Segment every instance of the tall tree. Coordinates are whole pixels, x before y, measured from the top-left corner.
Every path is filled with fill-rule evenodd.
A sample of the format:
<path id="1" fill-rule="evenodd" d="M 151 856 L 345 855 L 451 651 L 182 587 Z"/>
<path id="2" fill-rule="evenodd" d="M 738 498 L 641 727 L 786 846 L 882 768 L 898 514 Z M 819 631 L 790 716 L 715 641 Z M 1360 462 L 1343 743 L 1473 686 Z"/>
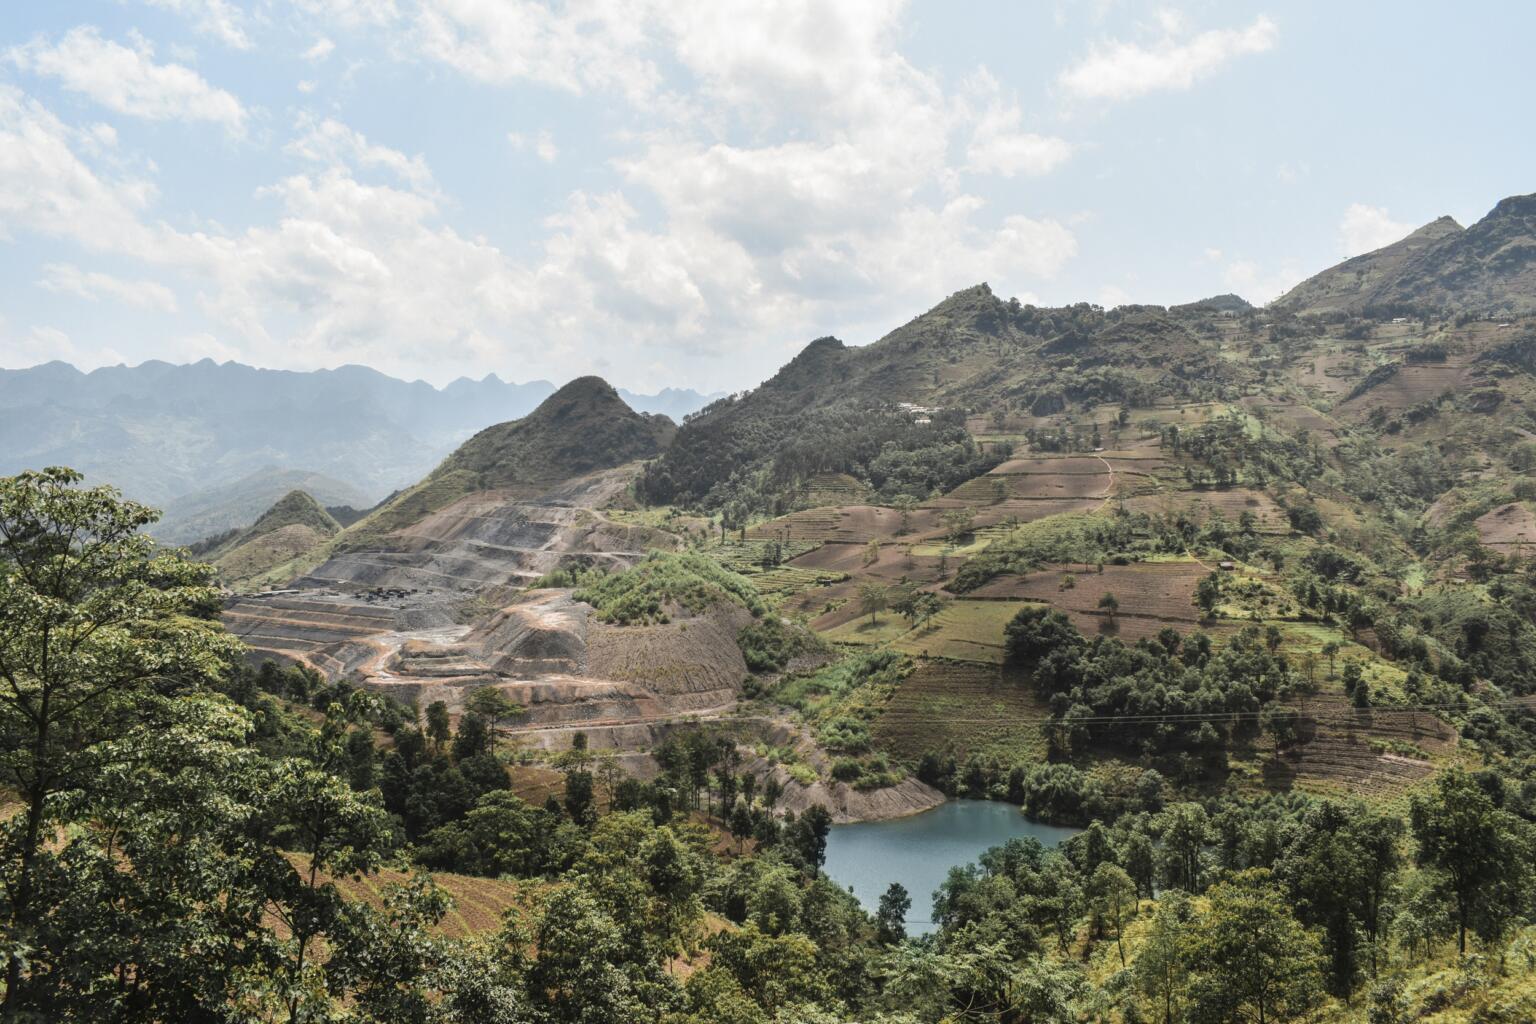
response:
<path id="1" fill-rule="evenodd" d="M 1322 956 L 1317 939 L 1292 916 L 1283 890 L 1265 869 L 1248 869 L 1231 876 L 1208 891 L 1209 909 L 1199 917 L 1191 937 L 1191 963 L 1195 972 L 1190 988 L 1193 1019 L 1278 1024 L 1302 1018 L 1320 999 Z"/>
<path id="2" fill-rule="evenodd" d="M 136 725 L 169 712 L 171 698 L 216 679 L 234 657 L 238 646 L 212 619 L 219 602 L 211 569 L 159 548 L 139 531 L 159 518 L 153 510 L 123 499 L 110 487 L 82 488 L 82 476 L 70 469 L 54 468 L 0 480 L 0 761 L 0 781 L 14 790 L 21 805 L 17 818 L 0 833 L 0 860 L 8 894 L 2 905 L 7 943 L 3 1015 L 16 1019 L 27 989 L 26 954 L 41 916 L 36 903 L 40 873 L 50 871 L 57 856 L 47 848 L 60 821 L 62 794 L 95 792 L 109 770 L 143 751 L 115 742 Z"/>
<path id="3" fill-rule="evenodd" d="M 1465 955 L 1468 930 L 1487 940 L 1498 937 L 1519 912 L 1532 874 L 1531 847 L 1522 834 L 1529 828 L 1514 815 L 1497 806 L 1487 790 L 1462 769 L 1455 767 L 1439 776 L 1432 794 L 1412 800 L 1411 817 L 1420 863 L 1439 870 L 1455 909 L 1459 952 Z"/>

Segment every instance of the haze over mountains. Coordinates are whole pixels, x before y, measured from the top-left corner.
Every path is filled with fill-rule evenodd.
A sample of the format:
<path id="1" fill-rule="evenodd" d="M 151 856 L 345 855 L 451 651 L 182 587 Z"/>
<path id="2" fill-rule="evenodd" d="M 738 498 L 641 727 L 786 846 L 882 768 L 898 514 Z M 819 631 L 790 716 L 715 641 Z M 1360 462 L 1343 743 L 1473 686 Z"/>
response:
<path id="1" fill-rule="evenodd" d="M 135 367 L 106 367 L 85 373 L 61 361 L 0 373 L 0 475 L 48 465 L 69 465 L 166 511 L 158 535 L 172 541 L 187 542 L 252 522 L 261 511 L 291 489 L 304 489 L 325 505 L 346 504 L 364 508 L 420 478 L 461 441 L 484 427 L 524 416 L 556 390 L 547 380 L 511 384 L 491 375 L 477 381 L 460 378 L 441 390 L 421 381 L 405 382 L 359 365 L 309 372 L 269 370 L 205 360 L 183 366 L 154 360 Z M 718 397 L 670 388 L 654 395 L 621 394 L 633 408 L 679 419 Z"/>

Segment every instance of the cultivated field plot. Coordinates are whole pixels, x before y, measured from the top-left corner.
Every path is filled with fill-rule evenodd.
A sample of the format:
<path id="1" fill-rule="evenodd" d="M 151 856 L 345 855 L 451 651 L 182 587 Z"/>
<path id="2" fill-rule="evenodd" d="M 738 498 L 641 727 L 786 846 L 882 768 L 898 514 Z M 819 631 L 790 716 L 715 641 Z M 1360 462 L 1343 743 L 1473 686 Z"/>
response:
<path id="1" fill-rule="evenodd" d="M 858 575 L 893 581 L 905 578 L 917 583 L 933 582 L 941 578 L 938 557 L 914 553 L 912 544 L 905 543 L 903 539 L 881 540 L 875 560 L 869 561 L 870 552 L 867 544 L 845 543 L 828 543 L 793 559 L 790 566 L 796 569 L 831 574 L 840 577 Z"/>
<path id="2" fill-rule="evenodd" d="M 1304 429 L 1327 438 L 1338 437 L 1339 424 L 1331 418 L 1309 406 L 1284 400 L 1258 396 L 1250 396 L 1242 400 L 1242 405 L 1250 411 L 1260 415 L 1268 422 L 1277 422 L 1292 430 Z"/>
<path id="3" fill-rule="evenodd" d="M 532 898 L 543 887 L 542 883 L 483 878 L 447 873 L 432 873 L 432 880 L 453 898 L 453 907 L 436 927 L 434 933 L 448 938 L 465 939 L 493 933 L 501 927 L 509 911 L 522 915 L 529 911 Z M 325 877 L 334 883 L 346 901 L 367 903 L 382 910 L 386 891 L 390 886 L 407 884 L 411 876 L 406 872 L 385 868 L 370 876 Z M 296 853 L 287 855 L 301 871 L 307 871 L 308 856 Z"/>
<path id="4" fill-rule="evenodd" d="M 788 564 L 775 567 L 758 569 L 744 573 L 755 589 L 766 596 L 797 594 L 847 580 L 847 575 L 840 572 L 827 572 L 797 568 Z"/>
<path id="5" fill-rule="evenodd" d="M 902 513 L 890 508 L 863 505 L 827 507 L 803 510 L 753 526 L 747 530 L 747 538 L 755 540 L 842 542 L 867 542 L 872 539 L 894 537 L 902 527 Z M 939 527 L 937 511 L 918 508 L 910 513 L 907 526 L 913 536 L 935 531 Z"/>
<path id="6" fill-rule="evenodd" d="M 869 488 L 857 479 L 847 474 L 821 474 L 811 479 L 808 484 L 806 495 L 806 501 L 813 506 L 835 505 L 839 506 L 863 503 L 870 497 Z"/>
<path id="7" fill-rule="evenodd" d="M 1046 748 L 1039 723 L 1050 715 L 1048 707 L 1021 672 L 972 663 L 924 660 L 900 685 L 872 726 L 875 746 L 902 760 L 915 761 L 928 751 L 952 751 L 961 758 L 973 752 L 1007 752 L 1043 759 Z"/>
<path id="8" fill-rule="evenodd" d="M 1536 516 L 1524 502 L 1515 502 L 1497 508 L 1476 519 L 1474 524 L 1481 544 L 1506 555 L 1533 552 L 1532 544 L 1536 544 Z"/>
<path id="9" fill-rule="evenodd" d="M 1027 602 L 1010 600 L 976 601 L 972 600 L 955 600 L 947 606 L 924 627 L 907 632 L 893 644 L 896 649 L 916 657 L 942 658 L 996 665 L 1001 665 L 1004 659 L 1003 636 L 1005 626 Z"/>
<path id="10" fill-rule="evenodd" d="M 1166 625 L 1187 633 L 1199 626 L 1199 612 L 1194 602 L 1195 587 L 1209 571 L 1192 560 L 1138 563 L 1124 566 L 1106 565 L 1101 574 L 1094 566 L 1055 565 L 1027 575 L 1000 577 L 967 596 L 975 600 L 1045 601 L 1068 613 L 1075 626 L 1087 636 L 1102 631 L 1129 641 L 1154 634 Z M 1096 607 L 1105 593 L 1113 594 L 1120 606 L 1112 619 Z M 1063 590 L 1063 583 L 1069 575 L 1073 584 Z"/>
<path id="11" fill-rule="evenodd" d="M 1430 402 L 1449 392 L 1453 394 L 1468 389 L 1478 374 L 1468 358 L 1452 356 L 1442 363 L 1412 364 L 1402 365 L 1394 375 L 1363 394 L 1340 404 L 1337 408 L 1339 413 L 1352 419 L 1361 419 L 1377 408 L 1384 408 L 1391 412 L 1402 412 L 1424 402 Z"/>
<path id="12" fill-rule="evenodd" d="M 1183 515 L 1201 524 L 1217 510 L 1235 525 L 1243 512 L 1252 513 L 1256 520 L 1255 529 L 1258 533 L 1280 535 L 1288 534 L 1291 528 L 1285 512 L 1266 493 L 1248 488 L 1237 487 L 1218 490 L 1167 492 L 1130 498 L 1125 503 L 1128 510 L 1155 515 L 1175 516 Z"/>
<path id="13" fill-rule="evenodd" d="M 1353 353 L 1335 352 L 1322 355 L 1298 365 L 1294 371 L 1294 378 L 1300 386 L 1318 391 L 1327 398 L 1338 398 L 1348 393 L 1365 372 L 1360 365 L 1360 358 Z"/>
<path id="14" fill-rule="evenodd" d="M 1317 695 L 1300 704 L 1303 742 L 1265 767 L 1270 786 L 1365 796 L 1389 796 L 1428 776 L 1436 767 L 1433 758 L 1449 755 L 1457 744 L 1454 728 L 1427 712 L 1396 712 L 1389 708 L 1354 709 L 1343 696 Z"/>

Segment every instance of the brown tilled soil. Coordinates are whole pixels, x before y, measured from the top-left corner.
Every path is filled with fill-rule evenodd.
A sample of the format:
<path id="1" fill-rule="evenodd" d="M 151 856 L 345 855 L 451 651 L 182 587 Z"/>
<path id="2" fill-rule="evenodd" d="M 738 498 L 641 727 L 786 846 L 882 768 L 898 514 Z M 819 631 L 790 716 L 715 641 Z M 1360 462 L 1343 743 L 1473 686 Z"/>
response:
<path id="1" fill-rule="evenodd" d="M 1452 356 L 1443 363 L 1403 365 L 1392 377 L 1361 395 L 1336 407 L 1336 414 L 1351 421 L 1363 420 L 1374 408 L 1384 408 L 1391 412 L 1401 412 L 1421 403 L 1434 400 L 1448 392 L 1453 394 L 1469 390 L 1480 375 L 1467 356 Z"/>
<path id="2" fill-rule="evenodd" d="M 1105 593 L 1112 593 L 1119 602 L 1119 618 L 1142 617 L 1159 620 L 1186 630 L 1199 621 L 1199 613 L 1194 601 L 1195 589 L 1209 571 L 1194 561 L 1137 563 L 1123 566 L 1105 565 L 1102 572 L 1090 565 L 1053 565 L 1023 576 L 1007 576 L 996 579 L 969 595 L 973 599 L 1007 599 L 1044 601 L 1070 613 L 1100 614 L 1096 604 Z M 1063 578 L 1070 573 L 1074 586 L 1062 590 Z"/>
<path id="3" fill-rule="evenodd" d="M 590 673 L 598 678 L 635 682 L 658 694 L 672 711 L 695 711 L 719 706 L 734 700 L 748 672 L 735 638 L 741 629 L 753 620 L 744 609 L 717 608 L 705 615 L 656 625 L 619 627 L 593 622 L 588 633 L 588 663 Z"/>
<path id="4" fill-rule="evenodd" d="M 1290 532 L 1289 520 L 1278 505 L 1266 493 L 1248 488 L 1236 488 L 1171 492 L 1133 497 L 1125 502 L 1130 511 L 1159 515 L 1186 515 L 1201 523 L 1217 508 L 1234 526 L 1244 511 L 1254 513 L 1257 532 L 1268 534 L 1285 534 Z"/>
<path id="5" fill-rule="evenodd" d="M 747 530 L 747 538 L 757 540 L 776 540 L 867 543 L 871 539 L 893 538 L 901 528 L 901 515 L 895 509 L 863 505 L 831 506 L 800 511 L 753 526 Z M 938 512 L 928 509 L 917 509 L 909 515 L 910 538 L 930 534 L 939 528 Z"/>
<path id="6" fill-rule="evenodd" d="M 1515 502 L 1500 507 L 1476 519 L 1475 524 L 1480 544 L 1507 554 L 1523 549 L 1529 551 L 1536 542 L 1536 516 L 1527 505 L 1521 502 Z"/>
<path id="7" fill-rule="evenodd" d="M 1278 788 L 1311 788 L 1343 791 L 1364 796 L 1388 795 L 1433 773 L 1436 764 L 1413 753 L 1393 752 L 1390 743 L 1408 744 L 1436 758 L 1450 754 L 1457 745 L 1454 728 L 1429 713 L 1400 713 L 1385 709 L 1353 709 L 1342 696 L 1318 695 L 1301 702 L 1303 742 L 1266 765 L 1266 783 Z"/>
<path id="8" fill-rule="evenodd" d="M 942 577 L 938 569 L 939 556 L 910 554 L 906 549 L 908 537 L 881 541 L 877 560 L 866 565 L 868 551 L 867 544 L 849 543 L 829 543 L 793 559 L 789 564 L 799 568 L 866 576 L 893 581 L 904 578 L 921 583 L 934 582 Z"/>

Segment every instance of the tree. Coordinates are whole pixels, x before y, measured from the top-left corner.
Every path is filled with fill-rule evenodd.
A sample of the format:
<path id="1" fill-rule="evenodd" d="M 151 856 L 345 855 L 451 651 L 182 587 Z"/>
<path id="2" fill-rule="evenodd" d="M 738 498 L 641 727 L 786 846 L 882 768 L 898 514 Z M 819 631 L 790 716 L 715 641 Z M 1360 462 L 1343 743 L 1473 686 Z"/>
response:
<path id="1" fill-rule="evenodd" d="M 583 770 L 577 770 L 566 773 L 564 787 L 564 807 L 572 821 L 580 825 L 591 825 L 596 816 L 593 804 L 593 778 L 590 772 Z"/>
<path id="2" fill-rule="evenodd" d="M 1195 973 L 1189 990 L 1195 1019 L 1280 1024 L 1303 1017 L 1320 1000 L 1322 956 L 1317 939 L 1291 915 L 1285 895 L 1266 869 L 1250 869 L 1239 872 L 1208 890 L 1209 909 L 1199 917 L 1190 939 L 1191 963 Z"/>
<path id="3" fill-rule="evenodd" d="M 1100 597 L 1097 603 L 1097 607 L 1104 612 L 1106 616 L 1112 624 L 1115 620 L 1119 606 L 1118 600 L 1113 593 L 1107 592 Z"/>
<path id="4" fill-rule="evenodd" d="M 910 518 L 918 503 L 914 496 L 907 494 L 901 494 L 892 499 L 891 506 L 897 510 L 900 516 L 900 525 L 896 535 L 904 535 L 910 531 Z"/>
<path id="5" fill-rule="evenodd" d="M 479 715 L 487 722 L 490 735 L 491 751 L 495 754 L 497 730 L 502 721 L 522 715 L 527 709 L 513 700 L 501 689 L 493 684 L 474 689 L 465 703 L 466 710 Z"/>
<path id="6" fill-rule="evenodd" d="M 431 739 L 435 751 L 440 752 L 451 736 L 451 727 L 449 710 L 445 702 L 440 700 L 431 703 L 426 710 L 427 736 Z"/>
<path id="7" fill-rule="evenodd" d="M 790 844 L 808 868 L 813 876 L 817 875 L 825 859 L 827 840 L 832 822 L 831 813 L 822 804 L 813 804 L 803 812 L 794 824 L 790 837 Z"/>
<path id="8" fill-rule="evenodd" d="M 1150 928 L 1131 966 L 1133 980 L 1137 991 L 1160 1009 L 1163 1024 L 1174 1024 L 1183 1017 L 1175 1013 L 1182 1001 L 1189 974 L 1188 953 L 1191 908 L 1188 895 L 1180 890 L 1172 890 L 1163 894 L 1156 906 Z"/>
<path id="9" fill-rule="evenodd" d="M 1202 578 L 1196 588 L 1196 602 L 1205 617 L 1210 618 L 1221 601 L 1221 579 L 1217 573 L 1211 573 Z"/>
<path id="10" fill-rule="evenodd" d="M 911 907 L 912 901 L 905 887 L 898 882 L 892 882 L 880 898 L 876 918 L 878 941 L 885 945 L 892 945 L 903 941 L 905 937 L 904 925 L 906 916 Z"/>
<path id="11" fill-rule="evenodd" d="M 1332 679 L 1336 674 L 1336 658 L 1340 650 L 1340 643 L 1333 641 L 1329 641 L 1323 645 L 1321 651 L 1324 657 L 1328 658 L 1329 666 L 1329 674 Z"/>
<path id="12" fill-rule="evenodd" d="M 1437 869 L 1443 876 L 1443 885 L 1454 904 L 1459 953 L 1465 955 L 1468 930 L 1487 940 L 1501 935 L 1519 913 L 1524 890 L 1532 876 L 1531 853 L 1522 836 L 1524 827 L 1515 815 L 1496 806 L 1486 789 L 1458 766 L 1440 774 L 1431 795 L 1413 798 L 1410 815 L 1420 863 Z"/>
<path id="13" fill-rule="evenodd" d="M 975 517 L 975 510 L 970 508 L 962 508 L 945 511 L 939 516 L 940 522 L 946 529 L 946 535 L 951 544 L 956 543 L 967 534 L 971 532 Z"/>
<path id="14" fill-rule="evenodd" d="M 871 624 L 877 623 L 877 613 L 887 607 L 887 589 L 884 585 L 874 582 L 860 584 L 858 590 L 861 612 L 871 615 Z"/>
<path id="15" fill-rule="evenodd" d="M 746 796 L 737 799 L 732 807 L 728 822 L 730 832 L 738 841 L 738 854 L 744 853 L 744 840 L 753 834 L 755 824 Z"/>
<path id="16" fill-rule="evenodd" d="M 452 747 L 453 756 L 456 761 L 463 762 L 479 754 L 489 752 L 491 748 L 491 738 L 487 720 L 474 711 L 461 715 Z"/>
<path id="17" fill-rule="evenodd" d="M 123 499 L 110 487 L 81 488 L 82 475 L 69 469 L 55 468 L 0 480 L 0 693 L 0 782 L 15 792 L 21 806 L 14 823 L 0 834 L 0 859 L 8 892 L 3 907 L 7 945 L 3 1014 L 13 1020 L 26 999 L 26 953 L 42 915 L 36 902 L 40 876 L 58 858 L 46 848 L 65 810 L 55 798 L 69 791 L 90 795 L 129 752 L 117 742 L 130 726 L 169 712 L 176 695 L 213 681 L 236 656 L 237 643 L 213 620 L 219 601 L 211 569 L 157 547 L 139 531 L 159 519 L 153 510 Z"/>
<path id="18" fill-rule="evenodd" d="M 1122 968 L 1126 965 L 1122 936 L 1125 921 L 1135 911 L 1137 904 L 1137 893 L 1135 884 L 1125 870 L 1113 863 L 1107 861 L 1099 864 L 1091 878 L 1088 886 L 1091 904 L 1096 915 L 1112 926 Z"/>
<path id="19" fill-rule="evenodd" d="M 866 568 L 878 561 L 880 557 L 880 545 L 878 539 L 872 538 L 868 543 L 865 549 L 862 563 Z"/>

